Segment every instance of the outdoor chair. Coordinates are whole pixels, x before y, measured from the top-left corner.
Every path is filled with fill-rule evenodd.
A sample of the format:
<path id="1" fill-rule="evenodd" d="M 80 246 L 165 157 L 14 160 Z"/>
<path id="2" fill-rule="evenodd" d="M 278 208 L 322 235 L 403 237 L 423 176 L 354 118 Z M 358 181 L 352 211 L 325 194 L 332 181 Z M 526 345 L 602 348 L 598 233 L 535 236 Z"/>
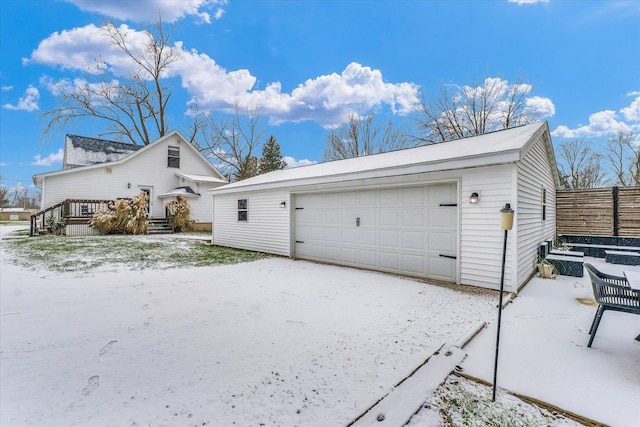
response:
<path id="1" fill-rule="evenodd" d="M 594 296 L 598 304 L 598 308 L 589 331 L 590 337 L 587 347 L 591 347 L 592 343 L 594 339 L 602 316 L 606 310 L 618 311 L 623 312 L 640 315 L 640 289 L 635 289 L 631 288 L 625 278 L 616 276 L 608 275 L 599 271 L 589 263 L 584 263 L 585 267 L 589 275 L 592 284 Z"/>

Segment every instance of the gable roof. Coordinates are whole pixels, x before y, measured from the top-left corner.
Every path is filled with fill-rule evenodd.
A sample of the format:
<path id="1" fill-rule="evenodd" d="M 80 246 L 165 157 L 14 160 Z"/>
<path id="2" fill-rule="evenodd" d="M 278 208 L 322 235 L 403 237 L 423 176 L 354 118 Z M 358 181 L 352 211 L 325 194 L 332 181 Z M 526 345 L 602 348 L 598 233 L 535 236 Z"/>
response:
<path id="1" fill-rule="evenodd" d="M 406 174 L 418 172 L 438 171 L 516 162 L 520 160 L 526 145 L 546 133 L 547 154 L 554 170 L 555 164 L 547 122 L 536 123 L 455 140 L 412 148 L 377 154 L 322 163 L 275 171 L 219 187 L 208 192 L 215 194 L 220 194 L 268 188 L 275 188 L 291 186 L 293 180 L 297 186 L 309 183 L 318 183 Z M 555 175 L 557 184 L 557 171 L 552 171 Z"/>
<path id="2" fill-rule="evenodd" d="M 131 160 L 131 159 L 141 155 L 153 147 L 158 143 L 167 139 L 176 137 L 185 143 L 181 146 L 185 146 L 198 156 L 212 171 L 212 175 L 217 177 L 226 181 L 224 177 L 199 151 L 193 144 L 189 143 L 187 139 L 182 136 L 178 131 L 174 130 L 166 134 L 155 141 L 145 146 L 141 146 L 139 149 L 118 160 L 101 163 L 93 164 L 86 166 L 63 169 L 62 170 L 38 174 L 33 175 L 33 181 L 36 186 L 39 186 L 44 178 L 51 176 L 63 175 L 102 167 L 115 166 Z"/>
<path id="3" fill-rule="evenodd" d="M 143 146 L 120 142 L 69 134 L 66 136 L 63 165 L 63 169 L 71 168 L 90 165 L 115 161 L 119 160 L 144 147 Z"/>
<path id="4" fill-rule="evenodd" d="M 196 183 L 223 183 L 225 184 L 229 182 L 225 179 L 222 179 L 215 177 L 205 175 L 187 174 L 179 172 L 176 172 L 175 175 L 181 178 L 183 178 Z"/>

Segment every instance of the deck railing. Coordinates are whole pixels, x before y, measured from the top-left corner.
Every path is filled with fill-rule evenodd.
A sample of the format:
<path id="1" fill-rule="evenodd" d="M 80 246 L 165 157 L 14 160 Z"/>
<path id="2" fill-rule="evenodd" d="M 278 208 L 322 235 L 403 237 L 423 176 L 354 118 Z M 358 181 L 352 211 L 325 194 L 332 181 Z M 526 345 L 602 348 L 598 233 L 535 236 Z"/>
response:
<path id="1" fill-rule="evenodd" d="M 58 227 L 63 227 L 67 225 L 77 225 L 88 224 L 97 210 L 106 207 L 114 201 L 110 200 L 68 199 L 39 212 L 31 216 L 31 222 L 30 235 L 35 236 L 41 234 L 49 234 L 57 231 Z"/>

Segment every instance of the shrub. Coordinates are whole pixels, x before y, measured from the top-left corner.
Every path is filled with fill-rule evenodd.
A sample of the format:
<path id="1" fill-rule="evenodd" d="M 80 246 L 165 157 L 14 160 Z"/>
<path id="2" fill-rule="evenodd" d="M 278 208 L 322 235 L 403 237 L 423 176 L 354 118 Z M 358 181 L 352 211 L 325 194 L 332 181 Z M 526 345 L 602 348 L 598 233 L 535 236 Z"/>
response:
<path id="1" fill-rule="evenodd" d="M 169 223 L 173 230 L 177 232 L 184 232 L 193 230 L 195 221 L 190 219 L 190 207 L 186 198 L 182 195 L 178 195 L 175 201 L 166 202 L 165 206 L 167 210 Z"/>
<path id="2" fill-rule="evenodd" d="M 95 212 L 89 225 L 104 234 L 141 234 L 146 233 L 147 227 L 147 210 L 148 202 L 146 193 L 142 192 L 128 200 L 118 200 L 109 204 L 107 208 L 102 208 Z"/>
<path id="3" fill-rule="evenodd" d="M 58 220 L 52 215 L 46 219 L 47 228 L 47 232 L 58 235 L 64 234 L 66 223 L 67 222 L 63 219 Z"/>

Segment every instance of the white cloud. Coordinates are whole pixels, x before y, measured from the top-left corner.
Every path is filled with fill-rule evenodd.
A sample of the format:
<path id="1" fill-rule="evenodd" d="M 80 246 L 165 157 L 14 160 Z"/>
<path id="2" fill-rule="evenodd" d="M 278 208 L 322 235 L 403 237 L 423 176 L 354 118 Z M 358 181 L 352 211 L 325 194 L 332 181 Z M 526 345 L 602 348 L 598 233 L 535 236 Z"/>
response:
<path id="1" fill-rule="evenodd" d="M 155 22 L 161 15 L 163 22 L 175 22 L 187 16 L 195 16 L 199 22 L 211 23 L 211 16 L 206 10 L 216 9 L 214 13 L 214 19 L 219 19 L 223 12 L 221 6 L 226 4 L 227 0 L 181 0 L 177 1 L 157 0 L 134 1 L 112 0 L 65 0 L 78 6 L 81 10 L 98 13 L 103 15 L 122 20 L 129 20 L 133 22 Z"/>
<path id="2" fill-rule="evenodd" d="M 576 129 L 571 129 L 563 125 L 557 127 L 551 135 L 566 138 L 587 137 L 598 137 L 611 134 L 615 134 L 619 131 L 628 132 L 632 130 L 630 126 L 623 122 L 618 120 L 615 111 L 611 110 L 606 110 L 589 115 L 589 125 L 579 125 Z"/>
<path id="3" fill-rule="evenodd" d="M 31 112 L 39 109 L 38 103 L 40 98 L 40 94 L 38 89 L 30 85 L 26 90 L 24 95 L 20 97 L 16 105 L 8 104 L 8 103 L 3 105 L 3 108 L 11 110 L 15 110 L 26 111 Z"/>
<path id="4" fill-rule="evenodd" d="M 2 92 L 5 92 L 13 90 L 13 86 L 2 86 L 1 89 Z"/>
<path id="5" fill-rule="evenodd" d="M 555 115 L 555 107 L 552 101 L 548 98 L 533 96 L 525 99 L 525 107 L 524 109 L 526 114 L 537 120 Z"/>
<path id="6" fill-rule="evenodd" d="M 63 150 L 64 149 L 60 148 L 57 153 L 52 153 L 45 157 L 44 158 L 39 155 L 34 156 L 34 160 L 30 165 L 41 166 L 50 166 L 54 164 L 61 163 L 63 162 L 64 154 Z"/>
<path id="7" fill-rule="evenodd" d="M 55 32 L 41 42 L 28 59 L 23 59 L 23 64 L 36 63 L 53 67 L 90 72 L 96 74 L 104 71 L 98 64 L 108 66 L 109 70 L 119 76 L 129 75 L 135 72 L 135 66 L 129 57 L 119 49 L 113 46 L 106 30 L 102 27 L 96 27 L 93 23 L 89 25 L 59 32 Z M 147 38 L 144 32 L 134 30 L 123 24 L 119 26 L 119 30 L 125 34 L 131 50 L 134 51 L 142 49 Z"/>
<path id="8" fill-rule="evenodd" d="M 188 106 L 201 112 L 220 111 L 232 112 L 237 106 L 241 111 L 255 109 L 274 124 L 312 120 L 328 127 L 338 125 L 346 121 L 350 113 L 365 114 L 372 109 L 387 106 L 396 114 L 406 114 L 416 109 L 419 103 L 418 86 L 411 82 L 395 83 L 384 82 L 381 71 L 354 62 L 348 65 L 342 72 L 311 78 L 300 84 L 289 93 L 283 92 L 281 82 L 269 83 L 263 90 L 255 87 L 257 78 L 245 69 L 227 71 L 206 54 L 184 49 L 180 41 L 173 46 L 181 51 L 181 59 L 169 68 L 170 77 L 180 77 L 183 87 L 192 95 Z M 55 33 L 41 42 L 30 58 L 23 60 L 27 64 L 31 62 L 69 69 L 97 72 L 96 63 L 98 59 L 117 77 L 131 75 L 135 70 L 135 66 L 129 58 L 119 50 L 112 47 L 104 30 L 91 24 L 87 26 Z M 121 25 L 120 30 L 126 33 L 132 49 L 141 49 L 147 39 L 143 32 Z"/>
<path id="9" fill-rule="evenodd" d="M 214 110 L 231 111 L 237 106 L 240 110 L 257 108 L 261 115 L 268 116 L 273 124 L 313 120 L 324 126 L 334 126 L 346 121 L 350 113 L 365 113 L 373 108 L 388 105 L 394 113 L 405 114 L 415 110 L 418 104 L 418 86 L 412 83 L 389 84 L 383 80 L 381 72 L 354 62 L 348 65 L 340 74 L 334 73 L 310 79 L 299 85 L 290 93 L 283 93 L 280 82 L 269 83 L 263 90 L 254 89 L 256 78 L 246 70 L 227 72 L 206 55 L 190 52 L 189 57 L 180 66 L 185 68 L 180 71 L 184 87 L 192 94 L 191 107 L 197 106 L 199 111 L 210 111 Z"/>
<path id="10" fill-rule="evenodd" d="M 589 123 L 586 125 L 579 125 L 574 130 L 565 125 L 560 125 L 552 132 L 552 136 L 564 138 L 597 137 L 615 134 L 619 132 L 640 132 L 640 95 L 638 95 L 629 106 L 621 109 L 622 117 L 613 110 L 606 110 L 597 112 L 589 116 Z"/>
<path id="11" fill-rule="evenodd" d="M 620 110 L 624 116 L 626 120 L 631 121 L 635 121 L 640 122 L 640 93 L 636 93 L 637 97 L 633 100 L 630 106 L 624 108 Z"/>
<path id="12" fill-rule="evenodd" d="M 543 3 L 547 3 L 550 1 L 548 0 L 509 0 L 507 1 L 511 3 L 524 4 L 530 4 Z"/>
<path id="13" fill-rule="evenodd" d="M 307 159 L 303 159 L 297 160 L 295 158 L 288 156 L 284 156 L 283 158 L 287 165 L 287 168 L 296 168 L 296 167 L 312 165 L 317 163 L 317 161 L 312 161 Z"/>

